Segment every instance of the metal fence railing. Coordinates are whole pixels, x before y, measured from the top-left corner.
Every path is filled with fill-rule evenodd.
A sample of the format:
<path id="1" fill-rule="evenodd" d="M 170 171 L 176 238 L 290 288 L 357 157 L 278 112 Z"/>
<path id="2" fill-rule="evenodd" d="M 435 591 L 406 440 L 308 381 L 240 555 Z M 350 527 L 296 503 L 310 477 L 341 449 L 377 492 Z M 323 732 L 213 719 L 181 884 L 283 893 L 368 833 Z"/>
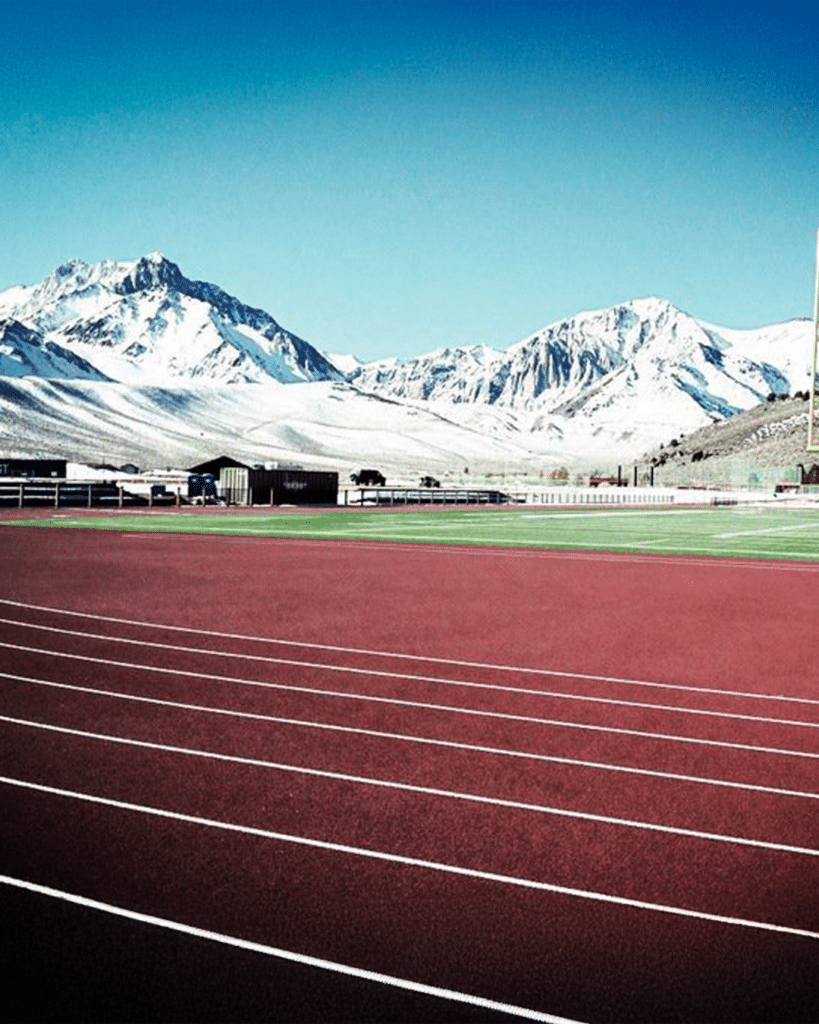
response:
<path id="1" fill-rule="evenodd" d="M 0 507 L 59 507 L 87 508 L 98 507 L 120 508 L 130 505 L 179 504 L 181 500 L 180 488 L 171 493 L 161 485 L 146 488 L 141 492 L 132 492 L 120 484 L 107 481 L 89 481 L 46 478 L 28 478 L 22 479 L 0 478 Z"/>
<path id="2" fill-rule="evenodd" d="M 526 495 L 518 492 L 513 494 L 493 489 L 471 488 L 423 488 L 375 486 L 367 487 L 348 488 L 341 492 L 339 504 L 346 505 L 494 505 L 512 504 L 526 501 Z"/>

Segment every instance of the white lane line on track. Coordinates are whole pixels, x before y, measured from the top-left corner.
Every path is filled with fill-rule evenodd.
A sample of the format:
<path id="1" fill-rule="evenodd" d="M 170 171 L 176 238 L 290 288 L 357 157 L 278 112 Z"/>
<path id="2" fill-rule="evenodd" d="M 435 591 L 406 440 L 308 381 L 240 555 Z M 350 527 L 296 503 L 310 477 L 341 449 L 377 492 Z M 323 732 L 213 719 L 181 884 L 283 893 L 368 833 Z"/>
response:
<path id="1" fill-rule="evenodd" d="M 710 569 L 715 568 L 817 574 L 819 566 L 810 561 L 799 563 L 798 558 L 817 559 L 817 552 L 773 551 L 754 549 L 734 549 L 731 556 L 726 556 L 723 548 L 694 554 L 686 547 L 649 554 L 637 551 L 618 552 L 604 549 L 579 550 L 571 547 L 494 547 L 490 544 L 443 543 L 430 544 L 364 540 L 346 536 L 346 540 L 358 550 L 367 550 L 381 553 L 390 550 L 403 554 L 433 554 L 438 557 L 473 558 L 537 561 L 579 561 L 606 562 L 655 568 L 667 565 Z M 232 545 L 241 545 L 249 539 L 245 535 L 226 532 L 201 534 L 189 532 L 161 532 L 127 533 L 117 524 L 114 528 L 120 538 L 167 543 L 171 540 L 194 540 L 206 535 L 211 542 L 222 541 Z M 305 537 L 256 531 L 278 542 L 293 546 L 303 545 L 314 549 L 326 540 L 320 536 Z M 31 524 L 0 521 L 0 526 L 12 528 Z M 768 555 L 771 561 L 759 561 Z M 22 602 L 10 601 L 14 604 L 22 606 Z M 79 520 L 74 526 L 84 526 Z"/>
<path id="2" fill-rule="evenodd" d="M 480 544 L 470 545 L 453 542 L 433 544 L 370 541 L 348 537 L 349 543 L 357 549 L 380 552 L 391 550 L 403 554 L 425 553 L 439 556 L 513 559 L 530 561 L 587 561 L 658 567 L 667 565 L 744 570 L 754 570 L 817 574 L 819 567 L 809 562 L 799 563 L 796 559 L 803 555 L 807 558 L 816 558 L 816 553 L 787 552 L 793 560 L 786 559 L 782 551 L 737 550 L 729 557 L 719 550 L 692 555 L 686 547 L 678 547 L 679 555 L 670 551 L 647 554 L 638 551 L 618 552 L 602 549 L 580 550 L 555 546 L 547 548 L 536 547 L 503 548 Z M 169 539 L 195 540 L 200 535 L 191 533 L 176 533 L 146 532 L 142 533 L 119 533 L 122 538 L 165 542 Z M 324 542 L 323 538 L 266 533 L 270 538 L 294 546 L 302 545 L 314 548 Z M 207 535 L 210 541 L 224 541 L 231 544 L 239 544 L 246 539 L 242 535 L 213 532 Z M 762 556 L 771 556 L 772 561 L 758 561 Z M 0 526 L 17 524 L 0 522 Z"/>
<path id="3" fill-rule="evenodd" d="M 184 633 L 215 638 L 302 648 L 340 653 L 438 664 L 528 675 L 545 675 L 601 682 L 607 682 L 644 687 L 754 699 L 777 701 L 809 705 L 819 705 L 819 699 L 803 698 L 777 694 L 766 694 L 641 680 L 615 676 L 581 673 L 561 670 L 515 666 L 377 650 L 256 636 L 122 618 L 37 605 L 0 598 L 0 603 L 32 610 L 143 628 Z M 19 626 L 34 626 L 17 620 L 1 620 Z M 227 657 L 229 652 L 213 652 Z M 234 657 L 259 657 L 235 654 Z M 191 650 L 182 646 L 180 650 Z M 113 640 L 118 638 L 102 637 Z"/>
<path id="4" fill-rule="evenodd" d="M 479 682 L 334 664 L 281 658 L 265 655 L 244 654 L 207 648 L 200 648 L 79 631 L 0 618 L 0 623 L 19 627 L 81 638 L 202 656 L 227 658 L 361 675 L 439 684 L 456 687 L 497 691 L 514 694 L 566 700 L 589 704 L 603 704 L 685 714 L 808 728 L 819 728 L 819 723 L 687 707 L 588 695 Z M 67 653 L 33 648 L 0 641 L 0 647 L 44 653 L 52 653 L 57 657 L 71 657 Z M 799 703 L 819 704 L 819 702 L 807 699 Z"/>
<path id="5" fill-rule="evenodd" d="M 82 638 L 203 656 L 228 658 L 323 670 L 333 672 L 438 684 L 455 687 L 496 691 L 514 694 L 577 702 L 583 704 L 601 704 L 673 713 L 749 721 L 756 723 L 819 729 L 819 722 L 812 722 L 668 705 L 547 690 L 539 690 L 439 677 L 347 666 L 321 662 L 310 662 L 259 655 L 243 654 L 204 648 L 197 648 L 62 629 L 57 627 L 17 622 L 0 618 L 0 623 L 20 625 L 26 628 Z M 73 657 L 70 653 L 40 649 L 0 641 L 0 647 L 62 657 Z"/>
<path id="6" fill-rule="evenodd" d="M 608 541 L 603 545 L 599 542 L 589 542 L 549 538 L 541 542 L 546 546 L 565 550 L 584 549 L 591 551 L 621 549 L 625 552 L 641 545 L 635 541 L 620 542 Z M 744 548 L 735 550 L 736 557 L 749 557 L 770 556 L 781 558 L 819 559 L 819 551 L 763 550 Z M 411 544 L 420 541 L 441 542 L 440 535 L 412 532 L 410 528 L 399 530 L 383 527 L 381 531 L 389 542 L 404 542 Z M 472 536 L 467 539 L 459 539 L 458 544 L 468 545 L 507 546 L 519 548 L 528 542 L 520 538 L 510 539 L 496 536 L 488 537 Z M 313 535 L 318 539 L 350 540 L 356 542 L 360 535 L 371 539 L 377 530 L 373 528 L 365 531 L 349 529 L 341 530 L 324 530 Z M 713 538 L 707 538 L 692 546 L 705 558 L 711 554 L 725 558 L 725 546 L 717 546 L 709 549 L 708 544 Z M 289 539 L 288 533 L 277 534 L 269 529 L 242 529 L 242 535 Z M 193 532 L 201 536 L 211 536 L 225 533 L 225 529 L 220 527 L 197 527 Z M 691 551 L 692 544 L 669 544 L 668 553 L 678 552 L 685 554 Z"/>
<path id="7" fill-rule="evenodd" d="M 417 993 L 550 1024 L 578 1024 L 582 1023 L 547 1013 L 474 995 L 397 977 L 307 955 L 234 936 L 227 935 L 169 919 L 147 914 L 6 875 L 0 873 L 0 883 L 71 903 L 75 905 L 229 946 L 368 981 Z"/>
<path id="8" fill-rule="evenodd" d="M 819 932 L 770 923 L 715 914 L 662 904 L 655 904 L 626 897 L 557 885 L 551 883 L 490 872 L 337 843 L 210 819 L 58 788 L 0 775 L 0 783 L 43 793 L 115 808 L 258 837 L 425 869 L 429 869 L 460 876 L 585 899 L 713 922 L 815 939 L 819 939 Z"/>
<path id="9" fill-rule="evenodd" d="M 207 673 L 117 661 L 115 660 L 1 643 L 0 647 L 6 647 L 33 653 L 129 669 L 204 680 L 211 680 L 249 686 L 317 695 L 324 697 L 356 700 L 495 719 L 517 721 L 543 726 L 600 732 L 616 735 L 636 736 L 653 740 L 684 743 L 778 755 L 819 759 L 819 752 L 803 751 L 787 748 L 776 748 L 709 739 L 599 725 L 500 712 L 494 712 L 458 706 L 444 705 L 401 698 L 384 697 L 266 681 L 250 680 Z"/>
<path id="10" fill-rule="evenodd" d="M 75 692 L 151 704 L 200 713 L 215 714 L 319 730 L 331 731 L 458 750 L 621 773 L 646 776 L 666 780 L 729 788 L 778 796 L 819 799 L 818 793 L 703 777 L 569 758 L 529 751 L 514 750 L 400 733 L 395 733 L 336 724 L 268 715 L 258 713 L 179 702 L 88 687 L 0 672 L 0 677 L 30 684 L 63 689 Z"/>
<path id="11" fill-rule="evenodd" d="M 115 736 L 0 715 L 0 722 L 99 741 L 157 751 L 262 768 L 269 770 L 333 780 L 433 797 L 592 822 L 611 826 L 654 832 L 709 842 L 717 842 L 796 855 L 819 857 L 819 849 L 707 832 L 647 822 L 481 795 L 454 791 L 289 764 Z"/>

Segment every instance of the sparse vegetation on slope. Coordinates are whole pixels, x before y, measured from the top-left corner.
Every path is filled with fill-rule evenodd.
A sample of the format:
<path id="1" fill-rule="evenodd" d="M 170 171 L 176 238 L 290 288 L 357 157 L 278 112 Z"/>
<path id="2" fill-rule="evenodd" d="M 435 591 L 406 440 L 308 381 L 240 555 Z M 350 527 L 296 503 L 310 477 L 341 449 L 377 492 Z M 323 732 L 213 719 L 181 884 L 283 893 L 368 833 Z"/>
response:
<path id="1" fill-rule="evenodd" d="M 808 469 L 813 462 L 819 462 L 819 454 L 806 452 L 809 405 L 808 392 L 799 392 L 793 397 L 770 397 L 767 401 L 718 423 L 701 428 L 686 435 L 680 435 L 645 453 L 639 462 L 654 467 L 655 484 L 724 484 L 734 486 L 766 486 L 778 481 L 799 481 L 799 464 Z"/>

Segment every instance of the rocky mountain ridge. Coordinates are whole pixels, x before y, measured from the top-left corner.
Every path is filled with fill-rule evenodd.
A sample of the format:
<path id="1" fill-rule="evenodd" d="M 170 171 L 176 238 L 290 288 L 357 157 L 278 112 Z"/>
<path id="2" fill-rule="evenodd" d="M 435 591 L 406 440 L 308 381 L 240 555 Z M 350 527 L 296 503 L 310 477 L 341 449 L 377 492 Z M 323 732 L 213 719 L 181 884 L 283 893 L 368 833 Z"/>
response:
<path id="1" fill-rule="evenodd" d="M 695 319 L 661 298 L 631 300 L 608 309 L 579 314 L 548 326 L 503 351 L 482 346 L 446 349 L 405 361 L 389 360 L 360 365 L 347 376 L 351 382 L 402 398 L 480 403 L 572 417 L 594 413 L 629 400 L 684 397 L 710 419 L 724 418 L 764 400 L 769 393 L 788 394 L 808 378 L 808 319 L 751 331 L 733 331 Z"/>

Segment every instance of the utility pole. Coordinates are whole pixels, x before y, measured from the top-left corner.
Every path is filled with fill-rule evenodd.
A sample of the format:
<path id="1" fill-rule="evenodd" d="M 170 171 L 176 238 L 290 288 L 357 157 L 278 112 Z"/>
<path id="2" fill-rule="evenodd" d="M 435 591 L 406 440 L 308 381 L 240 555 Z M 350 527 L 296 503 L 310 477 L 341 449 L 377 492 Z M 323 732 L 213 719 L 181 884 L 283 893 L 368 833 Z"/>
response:
<path id="1" fill-rule="evenodd" d="M 819 345 L 819 227 L 817 230 L 814 305 L 813 344 L 812 367 L 810 385 L 810 393 L 807 450 L 812 451 L 816 450 L 814 435 L 814 430 L 816 414 L 816 387 L 817 365 Z"/>

